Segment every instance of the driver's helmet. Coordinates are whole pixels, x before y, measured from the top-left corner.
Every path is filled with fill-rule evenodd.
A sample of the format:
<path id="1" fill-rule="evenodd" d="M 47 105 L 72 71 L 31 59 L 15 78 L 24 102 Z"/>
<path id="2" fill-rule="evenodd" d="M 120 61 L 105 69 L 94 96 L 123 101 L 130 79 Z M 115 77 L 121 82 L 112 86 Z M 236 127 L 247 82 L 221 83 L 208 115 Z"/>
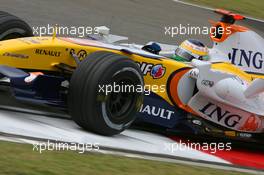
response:
<path id="1" fill-rule="evenodd" d="M 178 61 L 185 61 L 189 62 L 193 60 L 194 59 L 196 59 L 208 61 L 209 57 L 208 56 L 208 48 L 201 42 L 197 40 L 196 40 L 188 39 L 190 40 L 186 40 L 180 44 L 180 45 L 175 51 L 175 53 L 172 58 Z"/>

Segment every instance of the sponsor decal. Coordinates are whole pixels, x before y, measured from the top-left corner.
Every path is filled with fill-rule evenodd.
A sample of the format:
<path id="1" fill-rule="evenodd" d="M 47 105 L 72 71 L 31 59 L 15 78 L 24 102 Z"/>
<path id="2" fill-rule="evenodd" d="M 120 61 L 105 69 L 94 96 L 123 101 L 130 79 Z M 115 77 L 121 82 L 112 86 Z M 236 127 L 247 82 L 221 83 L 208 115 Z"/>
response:
<path id="1" fill-rule="evenodd" d="M 2 55 L 5 56 L 12 57 L 22 59 L 27 59 L 30 57 L 27 55 L 14 53 L 6 52 Z"/>
<path id="2" fill-rule="evenodd" d="M 166 68 L 161 64 L 157 64 L 155 65 L 151 63 L 141 62 L 143 63 L 137 63 L 139 66 L 143 74 L 144 75 L 146 76 L 147 74 L 151 75 L 154 79 L 158 79 L 163 77 L 166 71 Z"/>
<path id="3" fill-rule="evenodd" d="M 87 51 L 83 50 L 79 50 L 77 53 L 75 50 L 76 49 L 70 49 L 70 54 L 74 53 L 75 54 L 77 55 L 80 60 L 82 60 L 87 57 L 88 54 Z"/>
<path id="4" fill-rule="evenodd" d="M 215 83 L 213 82 L 215 81 L 206 80 L 202 80 L 201 84 L 208 87 L 213 87 Z"/>
<path id="5" fill-rule="evenodd" d="M 259 118 L 253 114 L 249 117 L 248 118 L 242 127 L 240 128 L 239 129 L 243 131 L 256 131 L 259 127 L 260 129 L 261 122 Z"/>
<path id="6" fill-rule="evenodd" d="M 235 137 L 236 136 L 236 132 L 234 131 L 226 131 L 223 133 L 227 136 L 231 137 Z"/>
<path id="7" fill-rule="evenodd" d="M 142 105 L 139 112 L 150 115 L 151 116 L 158 117 L 168 120 L 170 120 L 172 116 L 174 113 L 175 112 L 167 109 L 166 109 L 155 106 L 147 105 Z"/>
<path id="8" fill-rule="evenodd" d="M 236 48 L 232 48 L 232 51 L 228 54 L 229 60 L 230 60 L 232 64 L 242 67 L 254 68 L 260 70 L 261 70 L 264 68 L 263 61 L 263 53 L 259 52 L 256 51 L 256 52 L 248 50 L 240 49 Z"/>
<path id="9" fill-rule="evenodd" d="M 35 52 L 35 54 L 42 55 L 51 56 L 56 57 L 60 57 L 61 56 L 61 52 L 52 50 L 38 49 L 36 49 Z"/>
<path id="10" fill-rule="evenodd" d="M 231 112 L 224 109 L 210 102 L 209 103 L 205 105 L 202 109 L 199 109 L 199 111 L 208 117 L 215 121 L 220 122 L 227 126 L 228 127 L 233 128 L 237 126 L 242 118 L 241 116 L 236 114 L 232 114 Z"/>
<path id="11" fill-rule="evenodd" d="M 193 78 L 198 79 L 199 74 L 199 70 L 197 69 L 191 69 L 189 73 L 189 76 Z"/>
<path id="12" fill-rule="evenodd" d="M 248 133 L 238 133 L 237 136 L 244 138 L 251 138 L 252 136 L 252 134 Z"/>
<path id="13" fill-rule="evenodd" d="M 151 72 L 151 76 L 154 78 L 160 78 L 164 75 L 165 69 L 162 65 L 156 65 L 152 68 Z"/>

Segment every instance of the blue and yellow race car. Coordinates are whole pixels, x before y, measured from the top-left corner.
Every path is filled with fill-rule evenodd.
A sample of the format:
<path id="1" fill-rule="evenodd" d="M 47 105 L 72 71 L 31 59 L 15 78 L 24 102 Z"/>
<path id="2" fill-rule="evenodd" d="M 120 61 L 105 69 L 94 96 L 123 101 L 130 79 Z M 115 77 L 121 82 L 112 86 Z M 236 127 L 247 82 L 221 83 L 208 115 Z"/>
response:
<path id="1" fill-rule="evenodd" d="M 97 37 L 89 36 L 85 39 L 50 36 L 44 37 L 32 36 L 31 28 L 22 20 L 5 12 L 0 12 L 0 64 L 1 85 L 8 85 L 17 99 L 37 103 L 46 104 L 69 112 L 73 120 L 80 126 L 86 130 L 108 136 L 118 134 L 130 126 L 135 120 L 160 126 L 168 129 L 186 131 L 195 134 L 209 134 L 244 139 L 255 139 L 263 134 L 264 122 L 264 83 L 263 76 L 244 72 L 232 64 L 225 62 L 212 62 L 193 59 L 188 62 L 182 62 L 154 53 L 145 48 L 138 48 L 127 45 L 118 44 L 110 39 L 106 27 L 98 28 L 99 33 Z"/>

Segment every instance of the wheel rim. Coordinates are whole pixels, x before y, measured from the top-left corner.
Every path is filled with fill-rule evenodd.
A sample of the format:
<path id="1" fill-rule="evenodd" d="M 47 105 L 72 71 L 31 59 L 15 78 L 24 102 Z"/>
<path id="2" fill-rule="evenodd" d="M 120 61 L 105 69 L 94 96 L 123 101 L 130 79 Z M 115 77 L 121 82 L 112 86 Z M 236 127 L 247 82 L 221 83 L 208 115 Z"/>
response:
<path id="1" fill-rule="evenodd" d="M 109 95 L 108 99 L 106 102 L 106 106 L 107 110 L 111 117 L 114 121 L 119 121 L 123 120 L 123 116 L 127 116 L 125 114 L 129 111 L 132 106 L 134 102 L 136 97 L 134 92 L 111 92 Z M 121 79 L 118 81 L 114 81 L 117 85 L 121 85 L 124 84 L 129 85 L 133 85 L 131 81 L 128 79 Z"/>
<path id="2" fill-rule="evenodd" d="M 135 109 L 138 110 L 138 106 L 139 100 L 141 103 L 143 92 L 138 92 L 137 89 L 138 85 L 142 86 L 144 85 L 143 80 L 142 78 L 141 80 L 140 74 L 133 69 L 129 68 L 124 68 L 113 75 L 109 84 L 113 85 L 115 82 L 115 84 L 125 88 L 120 91 L 111 91 L 108 95 L 107 94 L 104 102 L 107 115 L 109 120 L 115 124 L 124 124 L 130 122 L 135 118 L 134 115 L 131 115 L 131 111 L 135 111 Z M 127 87 L 131 87 L 128 90 Z"/>

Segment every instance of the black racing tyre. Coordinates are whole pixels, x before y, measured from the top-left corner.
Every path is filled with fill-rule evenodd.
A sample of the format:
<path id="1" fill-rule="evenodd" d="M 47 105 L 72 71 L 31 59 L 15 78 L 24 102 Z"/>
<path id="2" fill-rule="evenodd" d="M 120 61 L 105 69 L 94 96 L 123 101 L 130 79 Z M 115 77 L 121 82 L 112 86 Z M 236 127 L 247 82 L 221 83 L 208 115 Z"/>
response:
<path id="1" fill-rule="evenodd" d="M 69 112 L 75 122 L 80 126 L 87 130 L 103 135 L 109 136 L 118 134 L 130 126 L 130 125 L 135 119 L 136 113 L 140 108 L 143 101 L 144 92 L 139 88 L 143 89 L 144 85 L 143 77 L 139 66 L 132 60 L 128 57 L 110 52 L 103 51 L 99 51 L 90 54 L 78 65 L 71 78 L 70 82 L 68 100 L 68 104 Z M 115 91 L 113 87 L 117 87 Z"/>
<path id="2" fill-rule="evenodd" d="M 0 11 L 0 41 L 2 40 L 13 39 L 23 37 L 28 37 L 33 36 L 33 33 L 31 27 L 25 22 L 19 18 L 6 12 Z"/>

